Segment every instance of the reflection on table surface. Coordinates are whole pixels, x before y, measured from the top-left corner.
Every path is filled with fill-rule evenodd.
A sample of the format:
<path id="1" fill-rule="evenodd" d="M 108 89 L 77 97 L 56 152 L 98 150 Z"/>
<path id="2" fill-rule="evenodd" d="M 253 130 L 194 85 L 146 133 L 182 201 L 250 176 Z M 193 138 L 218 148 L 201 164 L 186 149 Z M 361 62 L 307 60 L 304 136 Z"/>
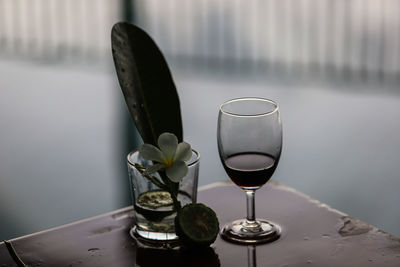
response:
<path id="1" fill-rule="evenodd" d="M 247 251 L 248 263 L 248 267 L 256 267 L 257 265 L 256 248 L 256 246 L 254 245 L 251 245 L 247 246 Z"/>

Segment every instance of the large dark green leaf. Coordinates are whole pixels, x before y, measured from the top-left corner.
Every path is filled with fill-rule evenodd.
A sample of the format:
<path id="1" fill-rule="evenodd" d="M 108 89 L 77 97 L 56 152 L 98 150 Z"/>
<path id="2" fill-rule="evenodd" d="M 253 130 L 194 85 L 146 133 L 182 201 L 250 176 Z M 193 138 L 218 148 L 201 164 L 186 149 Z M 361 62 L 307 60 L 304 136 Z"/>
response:
<path id="1" fill-rule="evenodd" d="M 155 145 L 160 134 L 164 132 L 169 132 L 174 133 L 181 142 L 183 138 L 182 124 L 179 99 L 169 68 L 161 52 L 155 43 L 148 34 L 141 29 L 129 23 L 121 22 L 114 25 L 112 31 L 112 52 L 119 83 L 124 95 L 126 103 L 138 130 L 144 142 Z"/>

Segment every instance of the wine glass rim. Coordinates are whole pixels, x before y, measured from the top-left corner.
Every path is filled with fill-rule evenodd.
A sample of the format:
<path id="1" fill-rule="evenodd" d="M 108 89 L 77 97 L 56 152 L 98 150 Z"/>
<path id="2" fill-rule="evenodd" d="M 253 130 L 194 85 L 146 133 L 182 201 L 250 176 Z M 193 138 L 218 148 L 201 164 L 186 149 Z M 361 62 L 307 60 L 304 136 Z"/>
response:
<path id="1" fill-rule="evenodd" d="M 227 101 L 220 105 L 220 112 L 231 116 L 242 117 L 258 117 L 263 116 L 270 115 L 278 111 L 279 109 L 279 104 L 274 101 L 270 99 L 258 97 L 243 97 L 239 98 L 235 98 Z M 241 114 L 224 110 L 223 107 L 228 104 L 241 101 L 250 101 L 260 101 L 267 102 L 275 106 L 273 110 L 266 112 L 251 114 Z"/>

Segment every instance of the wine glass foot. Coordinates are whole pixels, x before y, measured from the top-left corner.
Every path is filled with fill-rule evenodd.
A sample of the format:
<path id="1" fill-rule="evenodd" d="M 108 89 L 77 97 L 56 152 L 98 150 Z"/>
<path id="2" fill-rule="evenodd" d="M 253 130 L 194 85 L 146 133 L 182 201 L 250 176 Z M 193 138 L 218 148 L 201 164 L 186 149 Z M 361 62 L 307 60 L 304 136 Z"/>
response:
<path id="1" fill-rule="evenodd" d="M 243 226 L 247 224 L 247 219 L 241 219 L 228 224 L 223 227 L 220 233 L 222 238 L 230 242 L 241 244 L 259 244 L 272 242 L 276 240 L 280 237 L 281 229 L 278 225 L 261 219 L 256 221 L 260 224 L 259 225 L 258 229 L 254 231 L 249 230 Z"/>

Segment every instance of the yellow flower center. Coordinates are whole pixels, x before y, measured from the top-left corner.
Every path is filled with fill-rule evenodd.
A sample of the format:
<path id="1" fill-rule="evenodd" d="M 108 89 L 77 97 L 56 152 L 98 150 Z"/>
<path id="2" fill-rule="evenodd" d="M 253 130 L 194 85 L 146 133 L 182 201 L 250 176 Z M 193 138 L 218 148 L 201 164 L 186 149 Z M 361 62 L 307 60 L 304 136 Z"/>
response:
<path id="1" fill-rule="evenodd" d="M 166 158 L 164 162 L 163 162 L 166 167 L 168 168 L 172 166 L 173 164 L 173 158 Z"/>

